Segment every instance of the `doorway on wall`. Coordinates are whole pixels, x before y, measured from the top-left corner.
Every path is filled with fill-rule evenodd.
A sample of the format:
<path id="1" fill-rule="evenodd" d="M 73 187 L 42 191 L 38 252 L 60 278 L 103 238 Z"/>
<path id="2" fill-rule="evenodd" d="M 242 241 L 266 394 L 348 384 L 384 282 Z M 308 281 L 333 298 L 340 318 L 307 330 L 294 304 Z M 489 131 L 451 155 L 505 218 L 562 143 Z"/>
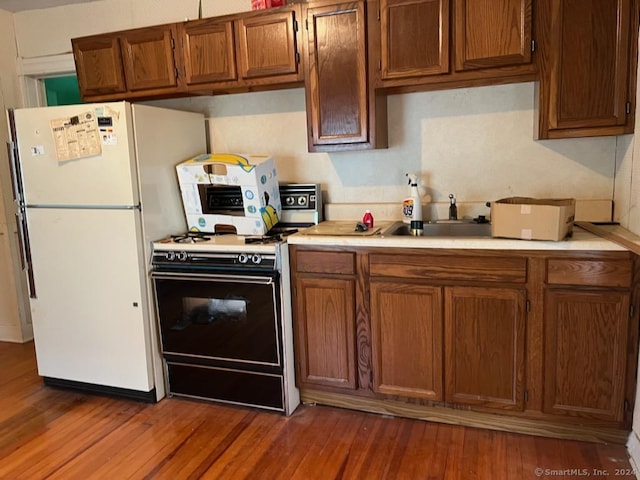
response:
<path id="1" fill-rule="evenodd" d="M 69 76 L 50 77 L 41 79 L 44 85 L 46 101 L 46 106 L 70 105 L 83 103 L 80 94 L 77 78 L 75 75 L 67 75 Z"/>

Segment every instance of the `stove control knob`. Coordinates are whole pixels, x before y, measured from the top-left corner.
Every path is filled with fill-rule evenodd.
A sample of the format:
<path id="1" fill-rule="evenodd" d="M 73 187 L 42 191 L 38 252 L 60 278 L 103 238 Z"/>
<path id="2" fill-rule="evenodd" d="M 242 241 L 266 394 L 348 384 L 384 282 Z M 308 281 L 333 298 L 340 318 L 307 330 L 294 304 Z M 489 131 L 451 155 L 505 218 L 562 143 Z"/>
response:
<path id="1" fill-rule="evenodd" d="M 286 198 L 285 196 L 285 201 L 286 205 L 290 206 L 294 205 L 295 201 L 295 200 L 293 196 L 287 196 Z"/>
<path id="2" fill-rule="evenodd" d="M 176 257 L 176 256 L 175 252 L 171 251 L 170 251 L 165 254 L 165 258 L 169 261 L 174 261 Z"/>
<path id="3" fill-rule="evenodd" d="M 254 254 L 251 258 L 252 263 L 257 265 L 261 263 L 262 261 L 262 256 L 258 254 Z"/>
<path id="4" fill-rule="evenodd" d="M 298 199 L 298 204 L 301 206 L 305 206 L 307 204 L 307 200 L 306 196 L 300 196 Z"/>
<path id="5" fill-rule="evenodd" d="M 184 262 L 185 261 L 188 259 L 188 256 L 186 252 L 184 251 L 180 251 L 182 252 L 178 252 L 176 256 L 177 260 Z"/>
<path id="6" fill-rule="evenodd" d="M 245 264 L 248 263 L 249 259 L 249 257 L 247 254 L 243 253 L 242 253 L 238 255 L 238 260 L 241 264 Z"/>

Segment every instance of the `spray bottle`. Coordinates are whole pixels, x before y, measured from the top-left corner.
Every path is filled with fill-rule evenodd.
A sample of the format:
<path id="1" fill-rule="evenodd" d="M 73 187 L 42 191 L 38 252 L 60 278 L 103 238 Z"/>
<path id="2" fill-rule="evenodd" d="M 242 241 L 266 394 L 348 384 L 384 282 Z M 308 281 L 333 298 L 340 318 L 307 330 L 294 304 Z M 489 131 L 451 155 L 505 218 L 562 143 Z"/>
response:
<path id="1" fill-rule="evenodd" d="M 403 202 L 403 222 L 411 224 L 410 230 L 412 235 L 422 235 L 423 231 L 422 205 L 418 187 L 419 179 L 417 175 L 408 173 L 405 175 L 409 178 L 410 194 Z"/>

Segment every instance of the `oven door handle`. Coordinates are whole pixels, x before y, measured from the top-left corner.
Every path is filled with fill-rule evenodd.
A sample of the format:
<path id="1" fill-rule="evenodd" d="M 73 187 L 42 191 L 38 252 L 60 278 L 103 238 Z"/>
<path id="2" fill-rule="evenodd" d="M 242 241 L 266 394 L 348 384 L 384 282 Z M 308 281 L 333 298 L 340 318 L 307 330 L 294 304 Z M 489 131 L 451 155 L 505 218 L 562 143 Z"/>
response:
<path id="1" fill-rule="evenodd" d="M 152 272 L 151 277 L 160 279 L 184 280 L 188 279 L 219 282 L 244 283 L 249 283 L 266 285 L 270 285 L 274 283 L 278 276 L 277 271 L 269 275 L 260 276 L 248 275 L 234 275 L 222 274 L 202 273 L 182 272 L 178 274 L 167 272 Z"/>

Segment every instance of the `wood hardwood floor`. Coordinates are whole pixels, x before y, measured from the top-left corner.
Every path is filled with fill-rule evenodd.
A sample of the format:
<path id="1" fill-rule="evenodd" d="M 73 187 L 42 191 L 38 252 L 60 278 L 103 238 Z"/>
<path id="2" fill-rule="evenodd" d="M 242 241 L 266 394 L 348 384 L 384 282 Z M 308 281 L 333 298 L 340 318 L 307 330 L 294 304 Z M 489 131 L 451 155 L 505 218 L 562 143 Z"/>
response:
<path id="1" fill-rule="evenodd" d="M 565 441 L 396 418 L 319 406 L 300 406 L 290 418 L 273 413 L 176 398 L 166 399 L 154 405 L 45 387 L 36 372 L 33 344 L 0 344 L 0 479 L 110 479 L 321 479 L 400 479 L 497 480 L 553 478 L 634 478 L 624 446 Z"/>

